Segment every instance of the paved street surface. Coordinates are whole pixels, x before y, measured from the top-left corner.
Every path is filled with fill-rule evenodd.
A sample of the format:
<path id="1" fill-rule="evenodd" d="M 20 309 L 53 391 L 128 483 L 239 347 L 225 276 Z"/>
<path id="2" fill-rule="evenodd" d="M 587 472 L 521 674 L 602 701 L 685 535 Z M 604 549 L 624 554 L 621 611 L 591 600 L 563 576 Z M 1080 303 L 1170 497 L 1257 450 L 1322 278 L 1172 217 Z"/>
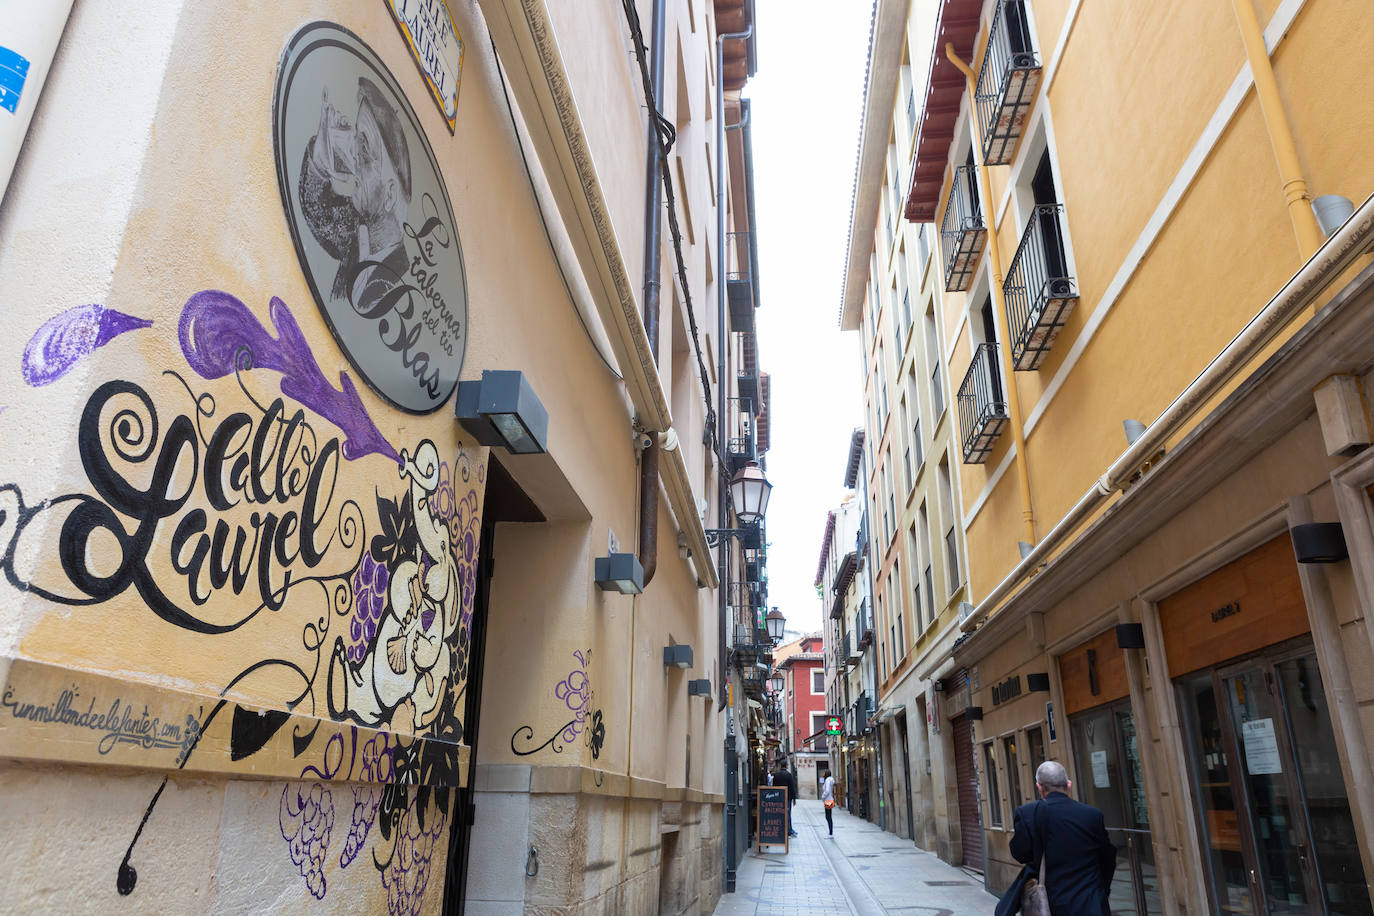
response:
<path id="1" fill-rule="evenodd" d="M 983 890 L 982 878 L 946 864 L 935 855 L 840 809 L 835 809 L 835 838 L 829 839 L 821 802 L 803 799 L 796 804 L 794 820 L 800 836 L 792 840 L 788 854 L 747 852 L 737 873 L 737 892 L 724 895 L 715 911 L 716 916 L 878 916 L 987 916 L 993 912 L 997 899 Z"/>

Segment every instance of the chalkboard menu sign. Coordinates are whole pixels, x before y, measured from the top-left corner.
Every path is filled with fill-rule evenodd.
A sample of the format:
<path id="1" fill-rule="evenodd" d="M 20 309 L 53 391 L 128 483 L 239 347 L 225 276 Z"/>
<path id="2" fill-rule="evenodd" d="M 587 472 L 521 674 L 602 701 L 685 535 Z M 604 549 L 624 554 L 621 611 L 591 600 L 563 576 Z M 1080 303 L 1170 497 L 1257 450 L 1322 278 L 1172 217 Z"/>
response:
<path id="1" fill-rule="evenodd" d="M 788 792 L 786 786 L 759 786 L 757 792 L 757 842 L 760 847 L 770 845 L 783 846 L 786 853 L 788 844 Z"/>

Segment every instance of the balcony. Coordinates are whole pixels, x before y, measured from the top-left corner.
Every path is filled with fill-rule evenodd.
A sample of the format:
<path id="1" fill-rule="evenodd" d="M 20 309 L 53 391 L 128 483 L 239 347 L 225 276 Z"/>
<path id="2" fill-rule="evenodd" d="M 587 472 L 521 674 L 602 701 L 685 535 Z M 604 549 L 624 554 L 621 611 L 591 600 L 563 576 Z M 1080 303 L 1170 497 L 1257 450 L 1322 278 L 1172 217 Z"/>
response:
<path id="1" fill-rule="evenodd" d="M 865 597 L 861 603 L 857 614 L 856 626 L 859 634 L 858 649 L 862 652 L 874 644 L 874 633 L 871 598 Z"/>
<path id="2" fill-rule="evenodd" d="M 757 460 L 754 437 L 749 434 L 728 439 L 726 445 L 726 456 L 731 474 L 735 473 L 747 464 Z"/>
<path id="3" fill-rule="evenodd" d="M 979 201 L 975 166 L 964 166 L 956 169 L 941 224 L 941 236 L 946 254 L 945 275 L 945 291 L 950 292 L 967 290 L 985 246 L 987 233 Z"/>
<path id="4" fill-rule="evenodd" d="M 975 91 L 977 113 L 982 134 L 984 162 L 989 165 L 1004 165 L 1012 162 L 1041 81 L 1041 65 L 1031 43 L 1023 0 L 1002 0 L 997 5 L 988 45 Z"/>
<path id="5" fill-rule="evenodd" d="M 849 666 L 857 665 L 862 660 L 863 650 L 860 644 L 855 640 L 853 632 L 846 632 L 845 638 L 846 661 Z"/>
<path id="6" fill-rule="evenodd" d="M 756 371 L 741 370 L 737 374 L 737 387 L 739 398 L 743 401 L 747 401 L 753 404 L 759 403 L 759 377 Z"/>
<path id="7" fill-rule="evenodd" d="M 957 397 L 963 456 L 964 462 L 970 464 L 984 463 L 1005 427 L 1008 419 L 1008 410 L 1002 389 L 996 343 L 981 343 L 975 348 L 974 355 Z"/>
<path id="8" fill-rule="evenodd" d="M 1062 204 L 1046 204 L 1035 207 L 1009 269 L 1003 286 L 1008 332 L 1011 336 L 1013 368 L 1018 371 L 1037 370 L 1041 365 L 1078 301 L 1077 285 L 1068 268 Z"/>
<path id="9" fill-rule="evenodd" d="M 732 331 L 753 333 L 754 329 L 754 311 L 756 306 L 749 258 L 750 254 L 750 234 L 746 232 L 727 233 L 727 251 L 735 251 L 732 268 L 727 274 L 727 297 Z"/>

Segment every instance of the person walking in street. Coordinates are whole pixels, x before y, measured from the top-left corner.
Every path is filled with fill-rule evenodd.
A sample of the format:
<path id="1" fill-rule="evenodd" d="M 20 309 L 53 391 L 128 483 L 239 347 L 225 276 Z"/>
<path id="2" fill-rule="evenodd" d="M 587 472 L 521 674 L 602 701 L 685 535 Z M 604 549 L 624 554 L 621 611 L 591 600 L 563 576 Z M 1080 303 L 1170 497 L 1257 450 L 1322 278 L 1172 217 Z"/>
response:
<path id="1" fill-rule="evenodd" d="M 1018 912 L 1021 904 L 1021 887 L 1030 877 L 1039 880 L 1043 857 L 1043 875 L 1051 915 L 1060 916 L 1109 916 L 1108 895 L 1118 852 L 1108 837 L 1101 810 L 1068 797 L 1071 783 L 1063 766 L 1055 761 L 1045 761 L 1036 769 L 1036 783 L 1041 800 L 1022 805 L 1016 810 L 1010 850 L 1016 860 L 1029 866 L 1012 886 L 997 908 L 998 915 Z"/>
<path id="2" fill-rule="evenodd" d="M 834 834 L 833 811 L 835 804 L 834 792 L 835 781 L 831 774 L 830 770 L 827 768 L 822 771 L 823 777 L 821 789 L 821 798 L 823 803 L 828 829 L 828 835 L 832 838 Z"/>
<path id="3" fill-rule="evenodd" d="M 788 769 L 786 760 L 781 758 L 773 780 L 773 786 L 783 786 L 787 788 L 789 801 L 788 812 L 788 835 L 794 837 L 799 835 L 793 828 L 792 809 L 796 802 L 797 784 L 795 777 Z"/>

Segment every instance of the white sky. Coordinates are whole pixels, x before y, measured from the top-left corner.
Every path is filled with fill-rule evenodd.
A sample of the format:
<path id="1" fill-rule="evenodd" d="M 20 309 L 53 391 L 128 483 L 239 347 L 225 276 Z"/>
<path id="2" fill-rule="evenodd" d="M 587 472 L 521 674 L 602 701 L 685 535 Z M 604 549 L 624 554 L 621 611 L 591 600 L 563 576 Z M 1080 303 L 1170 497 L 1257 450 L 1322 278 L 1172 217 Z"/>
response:
<path id="1" fill-rule="evenodd" d="M 758 72 L 744 92 L 751 99 L 761 303 L 757 314 L 761 370 L 771 373 L 771 435 L 766 474 L 775 487 L 767 514 L 769 601 L 788 617 L 788 630 L 820 630 L 822 606 L 813 585 L 827 513 L 844 498 L 843 478 L 852 429 L 863 422 L 858 332 L 840 333 L 838 318 L 855 165 L 871 7 L 869 0 L 756 0 Z"/>

